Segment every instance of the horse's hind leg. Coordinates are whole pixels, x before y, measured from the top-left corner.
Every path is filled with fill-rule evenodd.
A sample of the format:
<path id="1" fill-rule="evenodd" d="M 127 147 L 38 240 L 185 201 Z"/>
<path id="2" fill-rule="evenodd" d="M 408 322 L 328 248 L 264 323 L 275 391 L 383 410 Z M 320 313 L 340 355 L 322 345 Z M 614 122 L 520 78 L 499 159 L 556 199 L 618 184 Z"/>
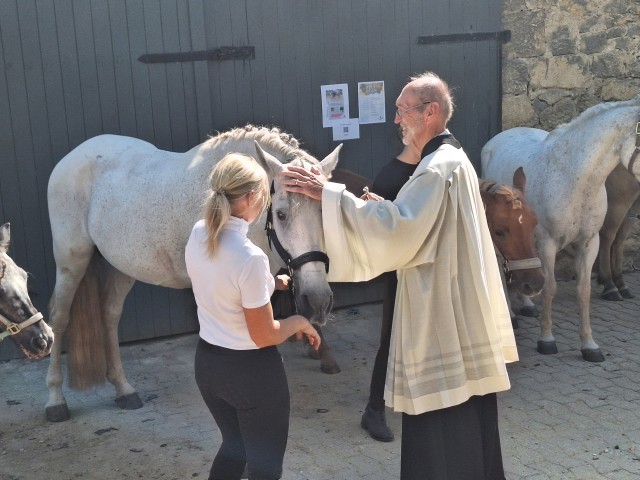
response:
<path id="1" fill-rule="evenodd" d="M 614 269 L 614 248 L 621 226 L 622 218 L 617 218 L 611 206 L 607 212 L 607 216 L 604 223 L 599 232 L 599 248 L 597 258 L 598 282 L 603 285 L 603 289 L 600 295 L 602 299 L 612 301 L 619 301 L 623 299 L 613 279 Z"/>
<path id="2" fill-rule="evenodd" d="M 612 279 L 622 298 L 629 299 L 635 298 L 634 296 L 626 285 L 623 277 L 624 255 L 624 243 L 635 220 L 630 218 L 626 218 L 619 229 L 614 242 L 611 248 L 611 265 Z"/>
<path id="3" fill-rule="evenodd" d="M 115 387 L 116 393 L 115 403 L 121 408 L 130 410 L 140 408 L 143 404 L 134 388 L 127 381 L 121 359 L 118 336 L 118 326 L 126 297 L 136 281 L 109 265 L 103 295 L 103 317 L 105 328 L 105 349 L 107 365 L 107 380 Z"/>
<path id="4" fill-rule="evenodd" d="M 49 392 L 49 396 L 45 408 L 46 417 L 49 421 L 56 422 L 68 420 L 70 416 L 67 404 L 62 389 L 63 378 L 61 360 L 63 337 L 69 323 L 71 306 L 76 292 L 85 272 L 93 251 L 93 246 L 83 251 L 79 249 L 74 249 L 74 256 L 68 256 L 58 255 L 56 262 L 56 281 L 53 294 L 50 301 L 50 323 L 56 339 L 51 350 L 49 367 L 46 380 Z"/>

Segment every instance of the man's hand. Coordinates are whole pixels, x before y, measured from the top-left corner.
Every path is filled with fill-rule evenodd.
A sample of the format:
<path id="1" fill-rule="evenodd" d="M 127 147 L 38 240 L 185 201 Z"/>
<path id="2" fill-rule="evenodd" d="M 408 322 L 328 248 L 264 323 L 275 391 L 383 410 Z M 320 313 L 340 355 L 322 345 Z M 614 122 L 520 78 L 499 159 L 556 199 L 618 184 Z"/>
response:
<path id="1" fill-rule="evenodd" d="M 284 170 L 280 174 L 283 180 L 282 181 L 286 191 L 294 193 L 300 193 L 316 200 L 322 200 L 322 190 L 327 179 L 315 165 L 310 172 L 301 167 L 289 166 Z"/>

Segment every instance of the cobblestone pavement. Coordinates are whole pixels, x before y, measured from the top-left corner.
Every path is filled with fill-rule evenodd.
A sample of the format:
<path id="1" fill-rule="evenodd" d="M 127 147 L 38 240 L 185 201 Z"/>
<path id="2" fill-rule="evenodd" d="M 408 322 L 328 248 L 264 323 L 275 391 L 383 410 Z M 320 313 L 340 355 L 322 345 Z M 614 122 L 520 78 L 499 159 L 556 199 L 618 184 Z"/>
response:
<path id="1" fill-rule="evenodd" d="M 195 387 L 192 362 L 197 336 L 188 335 L 122 346 L 122 355 L 129 380 L 138 389 L 145 406 L 135 411 L 120 411 L 113 402 L 113 390 L 109 385 L 85 392 L 66 391 L 72 418 L 68 422 L 49 424 L 43 416 L 47 396 L 45 378 L 48 359 L 38 363 L 18 359 L 0 364 L 0 480 L 134 479 L 178 479 L 205 478 L 220 436 Z M 591 311 L 594 336 L 607 358 L 602 364 L 589 364 L 580 359 L 575 282 L 561 282 L 554 306 L 555 330 L 559 354 L 545 357 L 535 352 L 538 328 L 536 319 L 520 317 L 520 328 L 516 331 L 521 361 L 509 366 L 512 389 L 499 395 L 501 433 L 507 478 L 511 480 L 576 479 L 634 479 L 640 476 L 640 338 L 637 325 L 640 299 L 609 303 L 599 299 L 600 288 L 594 284 Z M 399 475 L 400 415 L 388 412 L 388 420 L 398 438 L 390 443 L 375 442 L 358 425 L 366 400 L 379 329 L 380 304 L 339 310 L 324 332 L 343 371 L 336 375 L 321 374 L 318 362 L 307 358 L 300 343 L 287 343 L 280 348 L 285 360 L 292 397 L 292 416 L 284 479 L 309 480 L 397 479 Z M 631 290 L 640 293 L 640 272 L 626 275 Z"/>

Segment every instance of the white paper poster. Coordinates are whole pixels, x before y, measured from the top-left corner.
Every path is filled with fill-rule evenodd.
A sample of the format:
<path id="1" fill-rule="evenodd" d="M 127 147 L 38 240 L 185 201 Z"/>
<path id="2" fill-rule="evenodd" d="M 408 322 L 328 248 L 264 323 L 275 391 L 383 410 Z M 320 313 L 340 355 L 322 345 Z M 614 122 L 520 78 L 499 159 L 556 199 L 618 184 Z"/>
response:
<path id="1" fill-rule="evenodd" d="M 321 85 L 323 128 L 327 128 L 349 119 L 349 109 L 348 86 L 345 82 L 345 84 Z"/>
<path id="2" fill-rule="evenodd" d="M 333 140 L 336 141 L 356 139 L 360 138 L 359 131 L 359 123 L 357 118 L 352 119 L 347 119 L 337 124 L 333 125 Z"/>
<path id="3" fill-rule="evenodd" d="M 359 120 L 360 124 L 382 123 L 386 122 L 385 104 L 385 98 L 384 81 L 373 81 L 369 82 L 358 82 L 358 89 Z"/>

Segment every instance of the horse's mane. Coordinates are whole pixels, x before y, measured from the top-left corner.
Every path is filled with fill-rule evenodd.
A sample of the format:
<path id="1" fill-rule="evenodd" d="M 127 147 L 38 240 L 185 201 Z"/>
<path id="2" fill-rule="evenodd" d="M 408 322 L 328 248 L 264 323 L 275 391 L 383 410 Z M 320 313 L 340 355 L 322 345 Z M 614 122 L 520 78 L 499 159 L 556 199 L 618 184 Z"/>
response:
<path id="1" fill-rule="evenodd" d="M 552 140 L 556 137 L 563 134 L 567 129 L 577 129 L 582 125 L 590 121 L 595 117 L 617 108 L 624 107 L 640 107 L 640 96 L 633 99 L 625 101 L 608 102 L 600 103 L 590 107 L 568 122 L 560 125 L 551 131 L 547 137 L 548 140 Z"/>
<path id="2" fill-rule="evenodd" d="M 505 184 L 500 184 L 493 180 L 481 179 L 479 181 L 480 192 L 485 192 L 492 196 L 499 195 L 503 196 L 508 203 L 512 203 L 513 209 L 518 209 L 522 208 L 524 194 L 520 190 L 513 186 Z"/>
<path id="3" fill-rule="evenodd" d="M 225 132 L 210 137 L 204 144 L 207 147 L 212 147 L 228 141 L 249 140 L 256 140 L 260 142 L 262 146 L 280 151 L 289 160 L 296 158 L 300 158 L 312 163 L 317 163 L 317 160 L 307 152 L 300 148 L 300 142 L 290 134 L 281 131 L 278 127 L 256 126 L 248 124 L 243 127 L 237 127 Z"/>

